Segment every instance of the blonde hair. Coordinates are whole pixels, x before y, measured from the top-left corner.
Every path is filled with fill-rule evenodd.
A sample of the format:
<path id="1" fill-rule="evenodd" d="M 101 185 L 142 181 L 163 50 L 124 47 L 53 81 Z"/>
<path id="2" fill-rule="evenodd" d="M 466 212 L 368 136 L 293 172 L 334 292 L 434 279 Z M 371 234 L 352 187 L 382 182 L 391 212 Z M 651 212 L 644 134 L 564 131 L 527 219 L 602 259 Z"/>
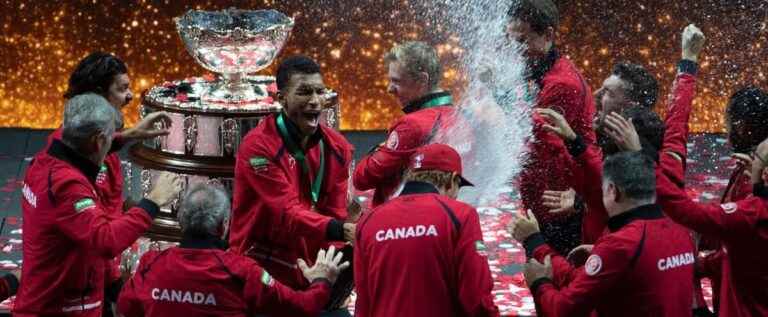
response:
<path id="1" fill-rule="evenodd" d="M 417 41 L 410 41 L 395 46 L 385 55 L 384 60 L 387 64 L 396 61 L 401 63 L 409 76 L 413 79 L 418 79 L 419 73 L 424 72 L 428 74 L 429 78 L 429 85 L 431 89 L 437 88 L 442 76 L 442 70 L 437 52 L 434 48 L 423 42 Z"/>
<path id="2" fill-rule="evenodd" d="M 453 182 L 457 182 L 457 177 L 455 173 L 435 170 L 417 171 L 409 170 L 406 171 L 404 178 L 405 181 L 416 181 L 429 183 L 439 188 L 446 188 L 450 187 Z"/>

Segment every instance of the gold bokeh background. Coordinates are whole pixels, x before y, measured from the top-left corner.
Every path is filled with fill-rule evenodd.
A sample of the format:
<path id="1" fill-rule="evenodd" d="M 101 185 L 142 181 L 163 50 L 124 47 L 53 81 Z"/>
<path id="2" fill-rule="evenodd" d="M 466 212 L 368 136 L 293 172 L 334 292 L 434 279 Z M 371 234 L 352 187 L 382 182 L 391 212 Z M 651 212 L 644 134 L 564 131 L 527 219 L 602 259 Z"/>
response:
<path id="1" fill-rule="evenodd" d="M 306 54 L 320 61 L 325 73 L 326 84 L 340 92 L 342 105 L 342 130 L 384 129 L 401 113 L 394 99 L 386 93 L 385 69 L 382 64 L 382 55 L 397 42 L 413 39 L 425 40 L 436 46 L 446 67 L 444 86 L 459 93 L 463 80 L 456 63 L 462 52 L 455 35 L 446 32 L 440 19 L 426 18 L 424 12 L 429 1 L 350 0 L 272 1 L 14 1 L 3 0 L 0 7 L 0 127 L 53 128 L 59 125 L 67 79 L 78 60 L 94 50 L 110 51 L 125 60 L 129 67 L 134 94 L 165 81 L 201 75 L 207 73 L 187 53 L 171 19 L 190 9 L 216 10 L 231 7 L 254 9 L 274 8 L 294 17 L 297 21 L 292 36 L 278 59 L 294 53 Z M 657 76 L 663 89 L 659 104 L 664 103 L 680 54 L 680 32 L 687 23 L 697 23 L 707 35 L 708 41 L 701 64 L 701 73 L 691 126 L 694 132 L 723 132 L 722 115 L 728 96 L 738 87 L 748 84 L 765 85 L 768 7 L 763 0 L 706 1 L 694 0 L 664 1 L 626 1 L 573 0 L 560 2 L 561 22 L 557 47 L 581 68 L 594 90 L 610 72 L 612 64 L 621 59 L 643 64 Z M 138 99 L 124 109 L 128 125 L 137 120 Z M 263 72 L 272 73 L 274 65 Z"/>

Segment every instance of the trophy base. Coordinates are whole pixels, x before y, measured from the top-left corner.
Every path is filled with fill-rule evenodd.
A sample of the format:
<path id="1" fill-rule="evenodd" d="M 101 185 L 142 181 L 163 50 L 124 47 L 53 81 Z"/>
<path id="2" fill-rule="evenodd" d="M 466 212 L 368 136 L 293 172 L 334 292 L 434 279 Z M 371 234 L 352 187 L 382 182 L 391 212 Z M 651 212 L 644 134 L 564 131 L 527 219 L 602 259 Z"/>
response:
<path id="1" fill-rule="evenodd" d="M 264 79 L 252 79 L 241 73 L 235 73 L 233 74 L 222 74 L 222 76 L 218 81 L 214 81 L 210 88 L 203 94 L 201 100 L 205 103 L 236 105 L 256 104 L 270 97 L 269 93 L 263 87 Z"/>

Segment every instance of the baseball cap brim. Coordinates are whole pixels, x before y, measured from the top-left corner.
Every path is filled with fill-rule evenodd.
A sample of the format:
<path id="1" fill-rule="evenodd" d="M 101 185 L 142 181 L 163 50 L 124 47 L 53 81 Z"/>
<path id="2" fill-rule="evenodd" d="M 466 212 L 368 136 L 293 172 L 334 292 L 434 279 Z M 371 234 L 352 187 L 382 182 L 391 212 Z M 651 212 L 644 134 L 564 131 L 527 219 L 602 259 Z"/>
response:
<path id="1" fill-rule="evenodd" d="M 460 181 L 459 187 L 470 186 L 475 186 L 465 178 L 463 176 L 459 175 Z"/>

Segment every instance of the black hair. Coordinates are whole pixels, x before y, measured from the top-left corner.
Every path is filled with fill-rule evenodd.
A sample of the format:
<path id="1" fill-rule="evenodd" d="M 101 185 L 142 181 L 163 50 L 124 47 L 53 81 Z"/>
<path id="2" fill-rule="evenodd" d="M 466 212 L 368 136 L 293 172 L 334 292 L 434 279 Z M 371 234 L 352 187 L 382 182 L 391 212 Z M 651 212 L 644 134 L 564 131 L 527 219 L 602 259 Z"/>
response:
<path id="1" fill-rule="evenodd" d="M 295 74 L 322 74 L 320 67 L 317 62 L 307 56 L 299 55 L 294 55 L 283 60 L 279 66 L 278 66 L 276 78 L 276 84 L 279 91 L 283 91 L 284 88 L 287 88 L 291 78 Z"/>
<path id="2" fill-rule="evenodd" d="M 544 34 L 550 27 L 556 29 L 559 23 L 559 12 L 555 3 L 550 0 L 521 0 L 519 1 L 514 1 L 507 13 L 508 17 L 517 18 L 531 25 L 532 30 L 539 34 Z"/>
<path id="3" fill-rule="evenodd" d="M 750 153 L 757 145 L 768 137 L 768 95 L 765 91 L 753 86 L 748 86 L 738 90 L 731 96 L 726 109 L 726 116 L 730 129 L 728 137 L 734 152 L 741 153 Z"/>
<path id="4" fill-rule="evenodd" d="M 659 152 L 662 146 L 665 131 L 665 127 L 664 123 L 658 115 L 649 109 L 640 106 L 636 106 L 625 109 L 621 114 L 624 118 L 632 122 L 639 137 L 642 148 L 641 152 L 658 162 Z M 598 131 L 598 137 L 599 143 L 605 155 L 611 155 L 620 152 L 618 146 L 606 135 L 602 131 Z"/>
<path id="5" fill-rule="evenodd" d="M 612 74 L 617 76 L 625 82 L 629 86 L 626 92 L 630 100 L 634 101 L 640 106 L 650 109 L 656 104 L 658 96 L 658 83 L 654 76 L 647 71 L 643 66 L 636 64 L 625 62 L 620 62 L 613 66 Z"/>
<path id="6" fill-rule="evenodd" d="M 618 190 L 628 198 L 634 200 L 643 200 L 655 198 L 656 192 L 656 182 L 654 162 L 646 155 L 640 152 L 620 152 L 609 156 L 604 162 L 603 167 L 603 177 L 615 184 Z"/>
<path id="7" fill-rule="evenodd" d="M 112 54 L 101 52 L 93 52 L 79 62 L 75 69 L 70 76 L 66 93 L 64 94 L 64 98 L 69 99 L 78 95 L 91 92 L 106 96 L 111 85 L 117 75 L 126 74 L 128 70 L 124 62 Z"/>

